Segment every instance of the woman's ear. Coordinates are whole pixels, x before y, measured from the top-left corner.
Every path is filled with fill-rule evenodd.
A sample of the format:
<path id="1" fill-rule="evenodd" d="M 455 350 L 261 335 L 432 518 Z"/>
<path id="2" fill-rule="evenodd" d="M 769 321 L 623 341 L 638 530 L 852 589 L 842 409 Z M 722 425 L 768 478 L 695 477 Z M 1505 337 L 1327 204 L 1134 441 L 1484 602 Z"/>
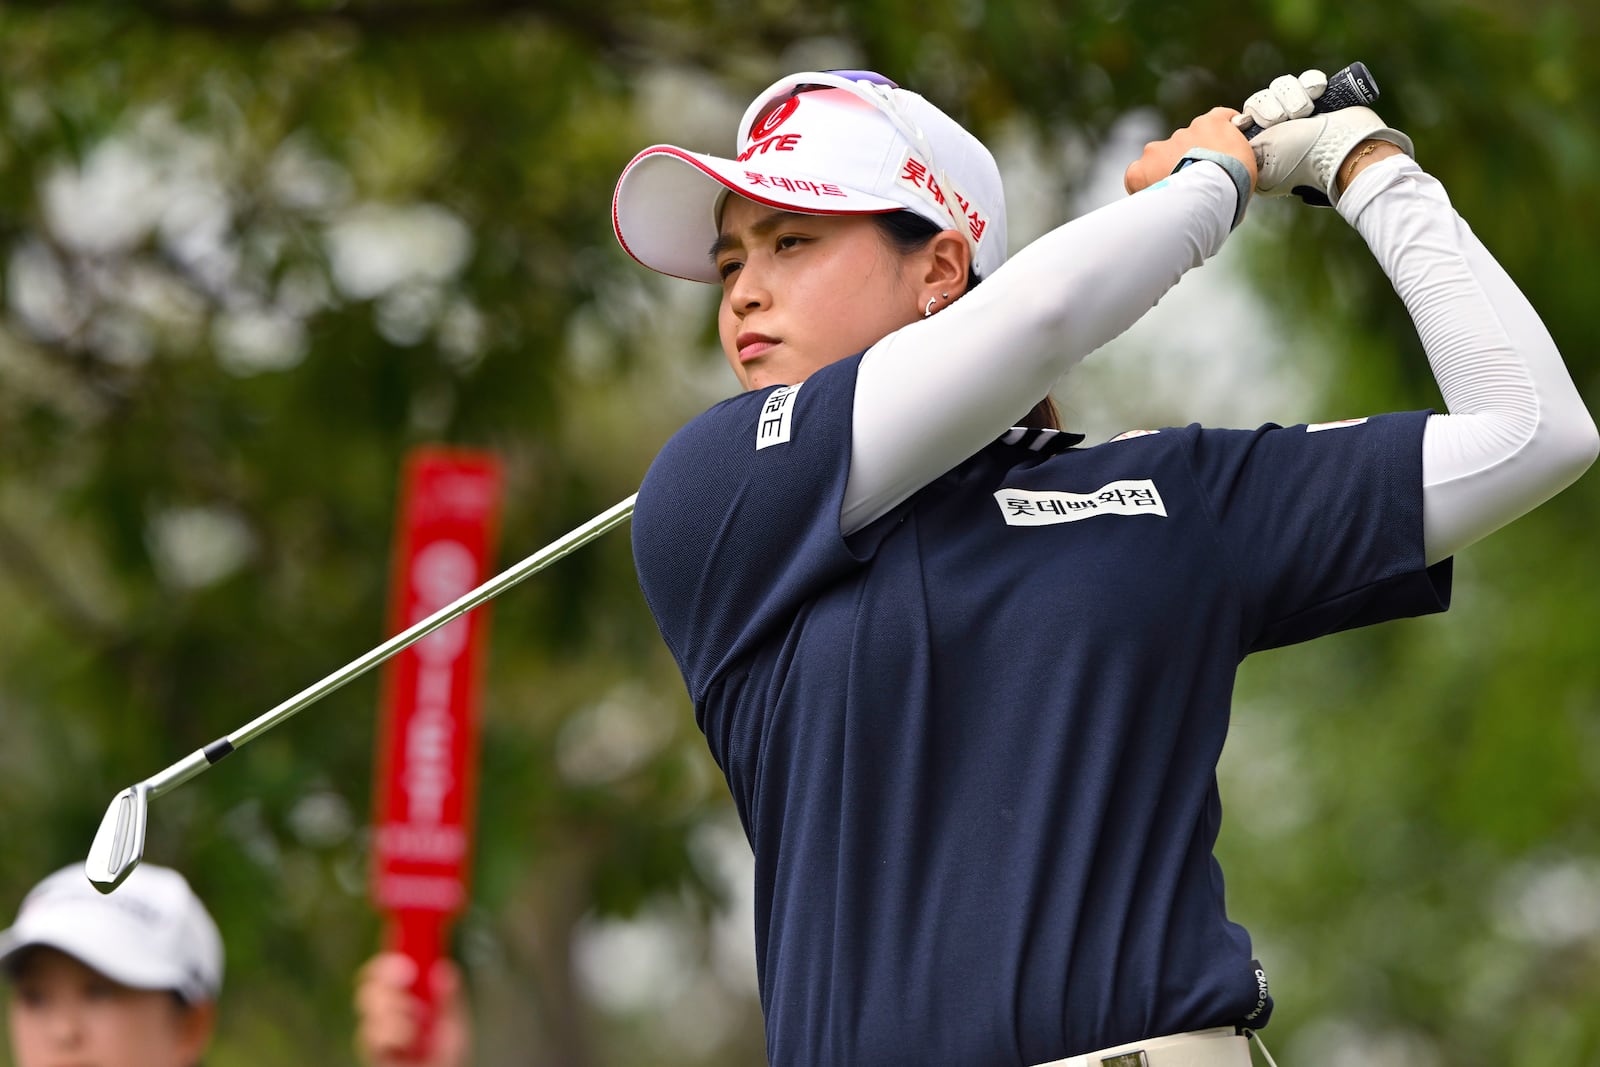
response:
<path id="1" fill-rule="evenodd" d="M 214 1034 L 217 1018 L 217 1007 L 215 1001 L 200 1001 L 195 1003 L 182 1006 L 175 1021 L 177 1045 L 184 1063 L 199 1064 L 209 1045 Z"/>
<path id="2" fill-rule="evenodd" d="M 934 236 L 925 249 L 928 260 L 925 288 L 949 294 L 949 299 L 953 299 L 965 292 L 972 256 L 971 247 L 957 230 L 945 230 Z"/>

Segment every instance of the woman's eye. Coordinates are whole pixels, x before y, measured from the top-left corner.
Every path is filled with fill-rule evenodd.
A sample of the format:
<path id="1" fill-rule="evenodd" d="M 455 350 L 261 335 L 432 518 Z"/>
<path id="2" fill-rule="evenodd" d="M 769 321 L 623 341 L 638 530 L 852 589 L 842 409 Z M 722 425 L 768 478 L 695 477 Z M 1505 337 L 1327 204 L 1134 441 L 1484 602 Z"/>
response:
<path id="1" fill-rule="evenodd" d="M 742 265 L 740 262 L 729 260 L 717 265 L 717 272 L 720 279 L 724 281 L 728 280 L 737 270 Z"/>
<path id="2" fill-rule="evenodd" d="M 781 250 L 796 247 L 803 243 L 803 238 L 793 235 L 785 235 L 778 238 L 776 242 L 777 247 Z"/>

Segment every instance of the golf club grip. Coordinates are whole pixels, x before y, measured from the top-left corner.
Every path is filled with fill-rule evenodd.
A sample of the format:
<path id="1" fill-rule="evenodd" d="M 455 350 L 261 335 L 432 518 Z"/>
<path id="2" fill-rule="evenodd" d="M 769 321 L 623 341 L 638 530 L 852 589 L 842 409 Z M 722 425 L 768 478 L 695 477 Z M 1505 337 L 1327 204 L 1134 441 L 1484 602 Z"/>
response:
<path id="1" fill-rule="evenodd" d="M 1329 76 L 1326 90 L 1315 100 L 1311 114 L 1319 114 L 1354 106 L 1369 106 L 1378 100 L 1379 91 L 1375 80 L 1366 65 L 1358 61 L 1350 64 Z M 1241 129 L 1247 139 L 1252 139 L 1262 132 L 1262 127 L 1252 122 Z"/>

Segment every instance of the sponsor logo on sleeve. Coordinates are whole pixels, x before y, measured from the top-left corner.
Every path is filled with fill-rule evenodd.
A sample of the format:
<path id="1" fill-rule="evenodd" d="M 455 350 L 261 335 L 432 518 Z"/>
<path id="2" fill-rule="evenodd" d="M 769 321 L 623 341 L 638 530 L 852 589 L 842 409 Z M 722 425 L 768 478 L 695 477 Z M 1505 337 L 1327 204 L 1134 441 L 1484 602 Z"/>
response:
<path id="1" fill-rule="evenodd" d="M 1368 421 L 1367 417 L 1356 418 L 1327 422 L 1308 424 L 1306 428 L 1306 433 L 1358 426 Z"/>
<path id="2" fill-rule="evenodd" d="M 800 385 L 788 386 L 775 387 L 763 403 L 758 422 L 755 445 L 756 451 L 770 446 L 786 443 L 790 440 L 792 411 Z"/>
<path id="3" fill-rule="evenodd" d="M 1166 517 L 1167 511 L 1152 480 L 1117 480 L 1087 494 L 1056 491 L 1038 491 L 1007 488 L 997 491 L 994 495 L 1006 523 L 1015 526 L 1039 526 L 1066 523 L 1101 515 L 1137 516 L 1150 515 Z"/>

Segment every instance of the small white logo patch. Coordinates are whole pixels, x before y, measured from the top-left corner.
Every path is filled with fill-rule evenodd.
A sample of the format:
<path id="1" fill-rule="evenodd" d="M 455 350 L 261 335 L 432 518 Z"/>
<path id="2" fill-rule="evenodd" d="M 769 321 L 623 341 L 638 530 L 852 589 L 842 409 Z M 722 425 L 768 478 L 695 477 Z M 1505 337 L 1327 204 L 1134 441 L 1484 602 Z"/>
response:
<path id="1" fill-rule="evenodd" d="M 1153 481 L 1146 479 L 1112 482 L 1095 491 L 1082 494 L 1054 491 L 1035 491 L 1006 488 L 994 493 L 1006 524 L 1017 526 L 1039 526 L 1072 522 L 1099 515 L 1168 515 Z"/>
<path id="2" fill-rule="evenodd" d="M 763 404 L 758 423 L 755 445 L 756 450 L 779 444 L 786 443 L 790 440 L 791 418 L 794 402 L 801 386 L 786 386 L 775 388 Z"/>
<path id="3" fill-rule="evenodd" d="M 1315 432 L 1330 429 L 1342 428 L 1360 425 L 1368 421 L 1367 417 L 1362 417 L 1329 422 L 1307 424 L 1306 433 Z"/>

